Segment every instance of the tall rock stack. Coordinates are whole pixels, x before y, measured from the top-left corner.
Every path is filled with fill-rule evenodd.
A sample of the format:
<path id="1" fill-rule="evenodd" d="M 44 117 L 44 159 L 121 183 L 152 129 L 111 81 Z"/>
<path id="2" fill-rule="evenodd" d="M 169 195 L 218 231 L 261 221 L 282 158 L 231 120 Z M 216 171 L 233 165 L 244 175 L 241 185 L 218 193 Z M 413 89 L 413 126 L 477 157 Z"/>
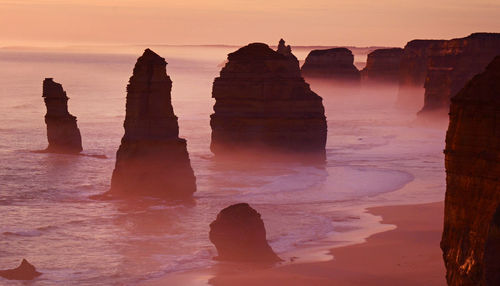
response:
<path id="1" fill-rule="evenodd" d="M 298 61 L 286 48 L 283 54 L 284 42 L 279 52 L 272 50 L 268 45 L 260 43 L 252 43 L 228 55 L 228 62 L 221 71 L 219 77 L 214 80 L 212 96 L 216 101 L 210 123 L 212 130 L 211 150 L 214 154 L 219 155 L 231 150 L 247 150 L 257 148 L 270 148 L 274 150 L 294 152 L 319 154 L 324 158 L 327 131 L 327 127 L 322 98 L 313 92 L 301 76 Z"/>
<path id="2" fill-rule="evenodd" d="M 495 56 L 500 55 L 500 33 L 476 33 L 464 38 L 445 41 L 432 47 L 429 52 L 429 57 L 425 87 L 424 106 L 420 112 L 421 114 L 432 111 L 436 111 L 442 114 L 446 114 L 449 108 L 451 98 L 475 75 L 481 72 Z"/>
<path id="3" fill-rule="evenodd" d="M 405 45 L 401 58 L 399 73 L 399 81 L 398 102 L 402 104 L 408 102 L 412 104 L 419 101 L 420 105 L 425 92 L 424 87 L 425 79 L 427 74 L 427 70 L 429 54 L 430 49 L 434 46 L 444 42 L 444 40 L 412 40 Z"/>
<path id="4" fill-rule="evenodd" d="M 363 82 L 371 83 L 390 84 L 398 83 L 399 79 L 399 73 L 401 58 L 403 53 L 403 49 L 399 48 L 392 48 L 388 49 L 378 49 L 368 54 L 366 67 L 361 71 L 361 74 Z"/>
<path id="5" fill-rule="evenodd" d="M 190 197 L 196 190 L 196 180 L 190 162 L 186 146 L 186 140 L 178 137 L 179 130 L 178 123 L 171 104 L 171 92 L 172 82 L 166 72 L 166 60 L 147 48 L 143 55 L 138 59 L 128 85 L 127 90 L 126 116 L 124 124 L 125 133 L 116 156 L 116 165 L 113 173 L 110 192 L 114 194 L 129 195 L 138 195 L 173 198 L 183 198 Z"/>
<path id="6" fill-rule="evenodd" d="M 483 73 L 476 76 L 451 100 L 450 121 L 446 138 L 445 161 L 447 176 L 447 185 L 445 207 L 444 229 L 441 244 L 444 259 L 447 270 L 447 277 L 448 285 L 500 285 L 500 97 L 500 57 L 496 57 Z"/>
<path id="7" fill-rule="evenodd" d="M 360 81 L 360 72 L 354 65 L 354 57 L 351 51 L 346 48 L 331 48 L 333 49 L 319 50 L 314 50 L 310 52 L 306 58 L 301 70 L 302 75 L 307 78 L 313 78 L 328 79 L 340 82 L 347 82 L 351 83 Z"/>
<path id="8" fill-rule="evenodd" d="M 54 82 L 52 78 L 46 78 L 43 82 L 43 96 L 47 110 L 45 117 L 45 121 L 47 126 L 47 136 L 49 144 L 45 152 L 58 153 L 78 154 L 83 150 L 82 147 L 81 135 L 77 125 L 77 118 L 69 113 L 67 104 L 68 98 L 60 83 Z"/>

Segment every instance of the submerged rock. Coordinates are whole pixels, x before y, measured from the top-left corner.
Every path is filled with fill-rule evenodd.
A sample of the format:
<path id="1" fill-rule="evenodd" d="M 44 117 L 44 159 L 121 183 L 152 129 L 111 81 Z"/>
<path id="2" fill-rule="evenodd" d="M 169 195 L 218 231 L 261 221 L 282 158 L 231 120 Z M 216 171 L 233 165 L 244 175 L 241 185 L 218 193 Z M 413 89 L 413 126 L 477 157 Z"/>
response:
<path id="1" fill-rule="evenodd" d="M 216 220 L 210 224 L 209 240 L 216 246 L 218 253 L 217 260 L 251 262 L 262 262 L 273 263 L 281 260 L 274 252 L 267 242 L 265 226 L 260 214 L 246 203 L 239 203 L 228 207 L 222 210 L 217 216 Z"/>
<path id="2" fill-rule="evenodd" d="M 77 122 L 76 117 L 69 113 L 67 104 L 68 98 L 60 83 L 54 82 L 52 78 L 46 78 L 43 82 L 43 96 L 47 110 L 45 117 L 45 121 L 47 126 L 47 136 L 49 144 L 47 148 L 44 152 L 77 154 L 83 150 L 82 148 L 81 135 L 76 122 Z"/>
<path id="3" fill-rule="evenodd" d="M 301 69 L 301 72 L 304 77 L 330 79 L 337 81 L 360 82 L 360 72 L 354 65 L 354 57 L 351 51 L 346 48 L 331 48 L 333 49 L 319 50 L 314 50 L 309 53 Z"/>
<path id="4" fill-rule="evenodd" d="M 361 75 L 364 82 L 379 83 L 398 83 L 399 79 L 399 73 L 401 58 L 403 53 L 403 49 L 399 48 L 391 48 L 389 49 L 378 49 L 368 54 L 366 67 L 361 71 Z"/>
<path id="5" fill-rule="evenodd" d="M 451 100 L 450 121 L 446 137 L 445 162 L 447 176 L 446 180 L 447 184 L 445 206 L 444 230 L 442 237 L 441 246 L 446 267 L 448 285 L 500 285 L 500 115 L 500 57 L 496 57 L 483 73 L 477 75 Z"/>
<path id="6" fill-rule="evenodd" d="M 215 155 L 220 155 L 229 151 L 238 151 L 264 147 L 279 151 L 319 154 L 324 159 L 327 130 L 326 120 L 322 103 L 322 98 L 312 91 L 309 86 L 300 75 L 298 60 L 288 50 L 282 41 L 278 49 L 280 52 L 273 51 L 268 45 L 260 43 L 250 44 L 228 55 L 228 62 L 221 71 L 219 77 L 214 80 L 212 96 L 216 101 L 210 123 L 212 130 L 211 150 Z"/>
<path id="7" fill-rule="evenodd" d="M 467 37 L 445 41 L 431 47 L 429 51 L 429 57 L 425 87 L 424 105 L 420 113 L 425 113 L 431 111 L 436 111 L 443 114 L 447 114 L 450 103 L 450 98 L 454 96 L 472 77 L 482 71 L 495 56 L 500 55 L 500 33 L 474 33 Z"/>
<path id="8" fill-rule="evenodd" d="M 180 198 L 190 197 L 196 190 L 196 181 L 187 150 L 186 145 L 186 140 L 178 137 L 178 123 L 171 104 L 171 92 L 172 82 L 166 72 L 166 60 L 147 48 L 143 55 L 138 59 L 127 89 L 126 117 L 124 124 L 125 133 L 116 156 L 116 163 L 112 178 L 110 192 L 117 194 Z"/>
<path id="9" fill-rule="evenodd" d="M 0 270 L 0 277 L 2 277 L 9 280 L 32 280 L 37 277 L 43 274 L 35 270 L 37 269 L 25 259 L 23 259 L 21 263 L 17 268 L 5 270 Z"/>

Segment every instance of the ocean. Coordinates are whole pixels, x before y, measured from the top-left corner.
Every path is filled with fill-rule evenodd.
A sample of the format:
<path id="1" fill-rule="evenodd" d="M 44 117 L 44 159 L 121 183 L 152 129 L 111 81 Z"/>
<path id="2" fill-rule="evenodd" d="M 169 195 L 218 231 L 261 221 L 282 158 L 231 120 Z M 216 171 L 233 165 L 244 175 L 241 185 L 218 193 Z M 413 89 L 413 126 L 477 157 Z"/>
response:
<path id="1" fill-rule="evenodd" d="M 236 48 L 223 46 L 161 46 L 150 47 L 168 61 L 167 71 L 173 82 L 172 103 L 179 119 L 180 137 L 186 139 L 193 169 L 197 178 L 197 190 L 192 204 L 179 204 L 147 197 L 134 201 L 100 201 L 89 198 L 109 189 L 116 154 L 124 129 L 126 86 L 136 60 L 146 47 L 133 46 L 120 49 L 102 47 L 98 50 L 74 49 L 0 49 L 0 213 L 0 269 L 16 267 L 24 257 L 44 274 L 28 285 L 136 285 L 185 271 L 207 268 L 214 264 L 215 248 L 208 239 L 209 225 L 220 210 L 234 203 L 247 202 L 261 214 L 266 226 L 268 240 L 275 251 L 285 260 L 310 261 L 333 258 L 326 251 L 332 247 L 362 242 L 368 235 L 395 227 L 381 224 L 381 218 L 366 212 L 366 207 L 443 201 L 445 192 L 444 147 L 445 125 L 421 125 L 416 117 L 417 105 L 413 110 L 396 107 L 397 91 L 396 86 L 350 88 L 319 82 L 311 83 L 311 88 L 322 96 L 328 122 L 327 162 L 324 167 L 279 162 L 248 166 L 245 162 L 234 165 L 223 165 L 214 159 L 209 149 L 211 132 L 209 122 L 214 101 L 211 97 L 211 87 L 227 56 Z M 47 147 L 46 130 L 44 121 L 45 107 L 42 97 L 42 82 L 47 76 L 62 84 L 69 97 L 69 111 L 77 117 L 83 141 L 84 155 L 106 155 L 105 159 L 86 156 L 32 153 Z M 2 285 L 27 285 L 22 282 L 1 280 Z M 297 55 L 302 61 L 308 51 L 299 50 Z"/>

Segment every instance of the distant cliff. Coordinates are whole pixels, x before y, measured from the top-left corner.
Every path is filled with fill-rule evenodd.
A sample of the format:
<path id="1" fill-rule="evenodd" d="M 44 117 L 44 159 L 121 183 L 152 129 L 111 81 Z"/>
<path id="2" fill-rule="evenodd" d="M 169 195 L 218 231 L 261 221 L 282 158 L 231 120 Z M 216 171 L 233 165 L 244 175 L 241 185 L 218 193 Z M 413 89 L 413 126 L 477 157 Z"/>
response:
<path id="1" fill-rule="evenodd" d="M 302 76 L 306 77 L 328 79 L 337 81 L 360 82 L 360 72 L 354 65 L 354 57 L 351 51 L 346 48 L 331 48 L 333 49 L 319 50 L 314 50 L 309 53 L 301 69 Z"/>
<path id="2" fill-rule="evenodd" d="M 212 129 L 211 149 L 214 154 L 221 155 L 231 150 L 248 150 L 254 148 L 270 148 L 277 151 L 316 153 L 324 155 L 327 132 L 327 127 L 322 98 L 313 92 L 301 76 L 298 61 L 291 53 L 290 48 L 285 46 L 283 41 L 275 52 L 268 45 L 260 43 L 252 43 L 228 55 L 228 61 L 214 81 L 212 95 L 215 99 L 214 112 L 211 116 L 210 124 Z"/>
<path id="3" fill-rule="evenodd" d="M 388 83 L 398 83 L 400 74 L 399 72 L 401 59 L 403 53 L 403 49 L 399 48 L 392 48 L 388 49 L 378 49 L 368 54 L 366 67 L 361 71 L 361 75 L 363 82 L 387 84 Z"/>
<path id="4" fill-rule="evenodd" d="M 425 90 L 424 105 L 420 113 L 432 111 L 437 111 L 444 114 L 448 112 L 451 97 L 455 96 L 460 89 L 475 75 L 482 71 L 495 56 L 500 55 L 500 33 L 476 33 L 464 38 L 454 39 L 448 41 L 444 41 L 430 47 L 426 78 L 425 83 Z"/>
<path id="5" fill-rule="evenodd" d="M 444 228 L 441 244 L 444 259 L 447 270 L 447 280 L 449 285 L 500 285 L 500 57 L 496 57 L 483 73 L 475 76 L 455 97 L 451 98 L 450 121 L 446 138 L 445 161 L 447 176 Z M 461 49 L 464 45 L 457 40 L 455 48 Z"/>
<path id="6" fill-rule="evenodd" d="M 52 78 L 46 78 L 43 83 L 43 96 L 47 110 L 45 117 L 45 121 L 47 126 L 47 136 L 49 144 L 45 152 L 79 154 L 82 150 L 82 144 L 81 135 L 77 125 L 76 117 L 69 113 L 67 104 L 68 98 L 60 83 L 54 82 Z"/>

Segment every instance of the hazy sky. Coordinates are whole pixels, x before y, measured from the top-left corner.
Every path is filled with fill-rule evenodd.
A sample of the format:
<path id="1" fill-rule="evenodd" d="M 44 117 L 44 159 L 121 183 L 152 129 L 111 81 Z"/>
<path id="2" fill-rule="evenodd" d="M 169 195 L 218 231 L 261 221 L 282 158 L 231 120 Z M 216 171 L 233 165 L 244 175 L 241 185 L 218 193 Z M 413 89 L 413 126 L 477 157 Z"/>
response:
<path id="1" fill-rule="evenodd" d="M 402 46 L 409 40 L 416 38 L 446 38 L 461 37 L 477 31 L 500 32 L 500 0 L 294 0 L 235 0 L 231 1 L 219 0 L 18 0 L 0 0 L 0 46 L 15 45 L 55 45 L 99 43 L 169 44 L 244 44 L 257 41 L 274 44 L 281 36 L 293 45 L 349 45 L 366 46 L 371 45 Z"/>

